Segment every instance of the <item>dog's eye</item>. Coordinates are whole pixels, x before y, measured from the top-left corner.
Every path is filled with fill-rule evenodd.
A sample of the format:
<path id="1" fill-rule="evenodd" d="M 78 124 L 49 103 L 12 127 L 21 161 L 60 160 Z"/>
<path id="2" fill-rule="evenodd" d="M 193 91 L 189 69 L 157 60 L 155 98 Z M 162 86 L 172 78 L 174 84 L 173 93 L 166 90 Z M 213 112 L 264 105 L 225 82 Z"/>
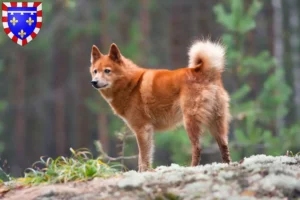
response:
<path id="1" fill-rule="evenodd" d="M 105 73 L 107 74 L 111 72 L 111 70 L 109 69 L 105 69 L 104 72 Z"/>
<path id="2" fill-rule="evenodd" d="M 94 70 L 95 75 L 97 72 L 97 70 Z"/>

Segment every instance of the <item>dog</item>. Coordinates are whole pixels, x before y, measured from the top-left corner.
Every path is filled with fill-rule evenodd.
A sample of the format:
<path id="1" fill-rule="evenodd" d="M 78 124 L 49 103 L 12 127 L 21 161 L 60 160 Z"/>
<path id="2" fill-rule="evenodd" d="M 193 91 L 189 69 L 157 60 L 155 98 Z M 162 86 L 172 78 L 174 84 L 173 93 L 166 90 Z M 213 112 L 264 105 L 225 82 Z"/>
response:
<path id="1" fill-rule="evenodd" d="M 229 163 L 231 161 L 228 144 L 228 128 L 230 120 L 229 104 L 230 98 L 223 86 L 221 75 L 224 69 L 225 61 L 225 49 L 222 45 L 206 40 L 200 40 L 193 43 L 188 52 L 189 60 L 188 67 L 174 70 L 158 69 L 148 69 L 140 67 L 127 58 L 122 55 L 116 44 L 112 44 L 107 55 L 102 54 L 95 45 L 92 46 L 90 71 L 92 78 L 91 85 L 99 91 L 102 96 L 108 103 L 116 115 L 122 118 L 135 135 L 139 150 L 138 168 L 140 172 L 148 170 L 151 166 L 154 148 L 153 141 L 153 135 L 155 131 L 162 131 L 169 130 L 183 124 L 192 145 L 192 157 L 191 166 L 199 165 L 201 148 L 199 140 L 203 131 L 201 127 L 206 126 L 217 142 L 220 150 L 223 162 Z"/>

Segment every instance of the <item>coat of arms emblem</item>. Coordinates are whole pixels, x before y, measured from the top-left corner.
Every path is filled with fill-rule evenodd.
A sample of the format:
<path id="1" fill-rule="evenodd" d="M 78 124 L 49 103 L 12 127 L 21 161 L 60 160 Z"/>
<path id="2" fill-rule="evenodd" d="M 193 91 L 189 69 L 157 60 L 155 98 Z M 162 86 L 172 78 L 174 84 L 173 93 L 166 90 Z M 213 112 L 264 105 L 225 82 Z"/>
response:
<path id="1" fill-rule="evenodd" d="M 2 2 L 2 21 L 5 33 L 10 37 L 12 41 L 22 46 L 24 46 L 35 38 L 39 32 L 42 26 L 42 2 Z"/>

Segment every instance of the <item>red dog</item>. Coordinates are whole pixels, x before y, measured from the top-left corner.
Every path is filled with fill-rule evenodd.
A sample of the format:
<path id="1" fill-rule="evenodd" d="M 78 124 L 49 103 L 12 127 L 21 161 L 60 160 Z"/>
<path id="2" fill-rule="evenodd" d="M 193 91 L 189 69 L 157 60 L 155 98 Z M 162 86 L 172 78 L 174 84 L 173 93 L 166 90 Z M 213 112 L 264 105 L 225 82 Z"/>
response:
<path id="1" fill-rule="evenodd" d="M 189 67 L 175 70 L 157 70 L 142 68 L 123 56 L 116 45 L 112 44 L 108 55 L 103 55 L 96 46 L 92 46 L 90 72 L 92 76 L 92 84 L 109 104 L 115 113 L 124 120 L 124 121 L 135 134 L 138 143 L 139 151 L 139 171 L 145 171 L 151 166 L 153 151 L 153 135 L 154 131 L 161 131 L 171 129 L 183 123 L 192 145 L 192 166 L 199 165 L 201 147 L 200 149 L 199 137 L 202 132 L 201 128 L 203 124 L 208 128 L 218 143 L 224 163 L 230 163 L 230 158 L 228 144 L 228 125 L 230 120 L 229 105 L 229 97 L 223 86 L 221 78 L 221 74 L 224 68 L 224 60 L 225 50 L 221 45 L 213 43 L 209 41 L 197 41 L 191 47 L 189 51 Z"/>

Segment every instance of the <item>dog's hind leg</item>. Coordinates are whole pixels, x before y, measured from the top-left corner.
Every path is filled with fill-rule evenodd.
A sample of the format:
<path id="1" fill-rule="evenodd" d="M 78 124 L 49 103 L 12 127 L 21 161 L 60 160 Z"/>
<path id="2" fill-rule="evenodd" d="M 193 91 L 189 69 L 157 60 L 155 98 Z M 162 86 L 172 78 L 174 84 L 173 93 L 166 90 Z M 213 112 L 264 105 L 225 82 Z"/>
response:
<path id="1" fill-rule="evenodd" d="M 225 118 L 221 117 L 218 117 L 220 118 L 214 120 L 211 124 L 209 128 L 212 135 L 213 135 L 217 142 L 220 150 L 223 162 L 228 163 L 232 162 L 231 161 L 229 149 L 228 144 L 228 122 Z"/>
<path id="2" fill-rule="evenodd" d="M 196 166 L 199 164 L 200 160 L 201 148 L 199 138 L 202 130 L 201 129 L 200 123 L 192 117 L 190 117 L 186 116 L 184 119 L 184 125 L 191 143 L 192 147 L 192 159 L 191 166 Z"/>

